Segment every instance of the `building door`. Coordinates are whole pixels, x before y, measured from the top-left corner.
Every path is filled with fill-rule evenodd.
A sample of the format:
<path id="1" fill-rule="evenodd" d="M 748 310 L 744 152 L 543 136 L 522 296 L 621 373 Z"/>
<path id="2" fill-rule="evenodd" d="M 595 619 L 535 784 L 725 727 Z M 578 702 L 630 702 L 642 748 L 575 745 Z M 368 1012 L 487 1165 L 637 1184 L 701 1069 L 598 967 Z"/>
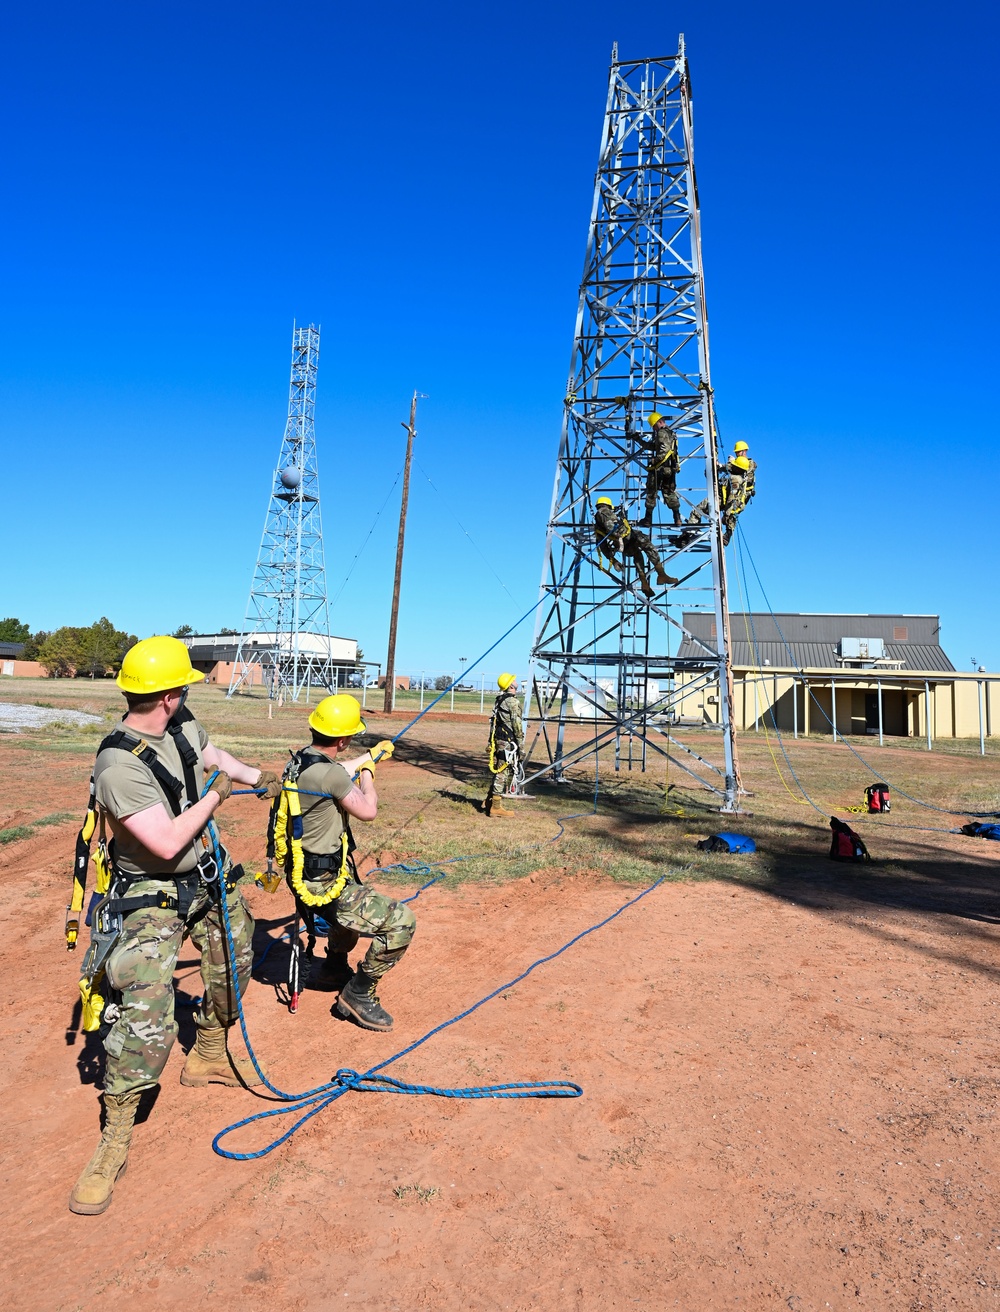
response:
<path id="1" fill-rule="evenodd" d="M 879 730 L 878 693 L 865 691 L 865 734 L 877 734 Z"/>

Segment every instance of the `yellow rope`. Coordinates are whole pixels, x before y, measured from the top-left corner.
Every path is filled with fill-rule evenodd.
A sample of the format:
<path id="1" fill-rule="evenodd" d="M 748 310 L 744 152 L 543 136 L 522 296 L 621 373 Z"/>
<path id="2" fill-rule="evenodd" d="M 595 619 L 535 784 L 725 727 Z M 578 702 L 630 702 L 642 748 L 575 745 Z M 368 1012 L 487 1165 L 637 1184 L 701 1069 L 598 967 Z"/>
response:
<path id="1" fill-rule="evenodd" d="M 776 772 L 786 791 L 797 804 L 808 805 L 804 798 L 798 797 L 790 788 L 781 771 L 777 761 L 767 728 L 766 718 L 762 718 L 766 743 Z M 755 646 L 752 639 L 747 616 L 747 605 L 743 590 L 741 571 L 737 567 L 736 574 L 742 607 L 748 645 L 752 658 L 756 656 Z M 762 678 L 762 672 L 758 665 L 752 665 L 753 672 Z M 793 681 L 793 696 L 796 694 Z"/>

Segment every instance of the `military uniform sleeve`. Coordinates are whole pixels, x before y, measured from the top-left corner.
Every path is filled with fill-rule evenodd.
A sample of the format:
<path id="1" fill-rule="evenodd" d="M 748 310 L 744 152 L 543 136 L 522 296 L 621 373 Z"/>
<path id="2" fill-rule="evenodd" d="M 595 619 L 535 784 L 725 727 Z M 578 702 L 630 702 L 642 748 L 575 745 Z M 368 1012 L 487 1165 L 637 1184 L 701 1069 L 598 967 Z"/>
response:
<path id="1" fill-rule="evenodd" d="M 164 805 L 164 798 L 150 771 L 130 754 L 113 753 L 117 758 L 98 768 L 95 785 L 97 802 L 116 819 L 122 819 L 158 804 Z"/>

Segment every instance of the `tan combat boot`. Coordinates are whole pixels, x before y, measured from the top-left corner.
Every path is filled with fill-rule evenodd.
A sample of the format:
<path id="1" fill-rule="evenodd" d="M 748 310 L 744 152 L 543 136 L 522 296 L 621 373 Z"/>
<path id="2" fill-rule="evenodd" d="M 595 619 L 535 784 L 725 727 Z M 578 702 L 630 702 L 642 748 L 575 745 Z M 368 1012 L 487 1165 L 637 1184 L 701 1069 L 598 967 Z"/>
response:
<path id="1" fill-rule="evenodd" d="M 116 1180 L 126 1169 L 134 1121 L 141 1095 L 141 1090 L 118 1095 L 104 1094 L 105 1127 L 97 1148 L 70 1195 L 69 1208 L 72 1212 L 85 1215 L 97 1215 L 103 1213 L 110 1205 Z"/>
<path id="2" fill-rule="evenodd" d="M 489 813 L 493 817 L 511 817 L 517 813 L 494 802 Z"/>
<path id="3" fill-rule="evenodd" d="M 206 1028 L 198 1027 L 196 1031 L 196 1043 L 189 1053 L 180 1076 L 180 1084 L 190 1087 L 204 1087 L 211 1083 L 223 1084 L 229 1087 L 252 1087 L 262 1083 L 248 1058 L 240 1057 L 228 1052 L 226 1044 L 226 1030 L 221 1027 Z"/>

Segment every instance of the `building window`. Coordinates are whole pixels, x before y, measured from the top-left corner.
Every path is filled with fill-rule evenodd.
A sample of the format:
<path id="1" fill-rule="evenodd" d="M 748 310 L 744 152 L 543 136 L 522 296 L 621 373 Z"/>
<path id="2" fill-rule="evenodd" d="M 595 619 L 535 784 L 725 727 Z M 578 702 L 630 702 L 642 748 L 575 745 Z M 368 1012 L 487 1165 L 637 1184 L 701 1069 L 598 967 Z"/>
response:
<path id="1" fill-rule="evenodd" d="M 908 640 L 908 630 L 907 626 L 902 626 L 898 625 L 893 627 L 893 641 L 904 642 Z"/>

